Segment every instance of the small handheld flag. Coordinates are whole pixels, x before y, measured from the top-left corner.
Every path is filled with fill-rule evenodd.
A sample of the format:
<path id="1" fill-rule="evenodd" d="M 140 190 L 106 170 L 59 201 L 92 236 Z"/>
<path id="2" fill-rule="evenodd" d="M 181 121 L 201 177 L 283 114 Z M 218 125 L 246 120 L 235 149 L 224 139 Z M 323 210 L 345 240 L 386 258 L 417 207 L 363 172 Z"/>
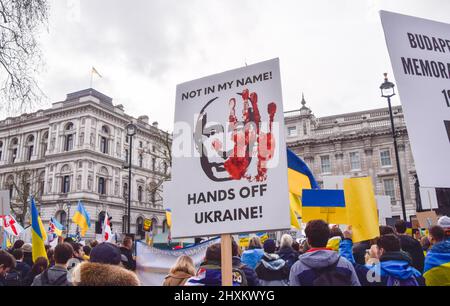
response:
<path id="1" fill-rule="evenodd" d="M 60 223 L 53 217 L 51 217 L 51 219 L 49 223 L 49 233 L 53 233 L 61 237 L 62 235 L 63 229 L 64 231 L 64 226 Z"/>
<path id="2" fill-rule="evenodd" d="M 111 242 L 113 241 L 113 237 L 111 227 L 109 218 L 107 213 L 105 213 L 104 221 L 103 226 L 102 235 L 104 243 L 105 242 Z"/>
<path id="3" fill-rule="evenodd" d="M 9 215 L 4 215 L 6 216 L 1 216 L 1 224 L 0 226 L 3 226 L 5 231 L 8 232 L 9 235 L 16 236 L 16 237 L 20 235 L 20 233 L 24 230 L 22 226 L 15 220 L 13 216 Z"/>

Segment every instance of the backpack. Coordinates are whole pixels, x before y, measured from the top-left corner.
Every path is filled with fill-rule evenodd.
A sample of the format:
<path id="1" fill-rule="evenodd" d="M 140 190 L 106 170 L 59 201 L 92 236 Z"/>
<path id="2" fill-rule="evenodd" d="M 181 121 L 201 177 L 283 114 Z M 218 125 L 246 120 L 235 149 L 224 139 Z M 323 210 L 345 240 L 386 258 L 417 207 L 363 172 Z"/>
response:
<path id="1" fill-rule="evenodd" d="M 15 269 L 12 270 L 5 275 L 4 282 L 5 286 L 22 286 L 23 282 L 22 281 L 22 277 L 19 271 Z"/>
<path id="2" fill-rule="evenodd" d="M 386 286 L 419 286 L 419 285 L 415 277 L 411 277 L 407 279 L 402 280 L 391 276 L 388 276 Z"/>
<path id="3" fill-rule="evenodd" d="M 65 273 L 60 276 L 55 280 L 54 281 L 50 281 L 48 275 L 48 269 L 41 274 L 41 286 L 60 286 L 65 284 L 67 280 L 67 274 Z"/>
<path id="4" fill-rule="evenodd" d="M 233 267 L 232 270 L 232 278 L 233 286 L 248 286 L 248 282 L 247 281 L 246 276 L 243 270 L 241 268 L 245 265 L 240 265 L 239 268 Z"/>
<path id="5" fill-rule="evenodd" d="M 341 257 L 339 256 L 336 262 L 329 266 L 324 268 L 317 269 L 313 269 L 318 276 L 313 280 L 313 286 L 352 286 L 351 276 L 351 272 L 350 274 L 340 272 L 336 269 Z"/>

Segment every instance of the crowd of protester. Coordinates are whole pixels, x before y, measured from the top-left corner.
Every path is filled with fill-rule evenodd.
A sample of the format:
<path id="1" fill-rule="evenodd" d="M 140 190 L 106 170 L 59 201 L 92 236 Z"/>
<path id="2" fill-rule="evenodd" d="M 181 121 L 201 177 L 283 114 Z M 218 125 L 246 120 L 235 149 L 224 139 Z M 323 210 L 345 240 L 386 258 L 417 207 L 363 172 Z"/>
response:
<path id="1" fill-rule="evenodd" d="M 380 236 L 370 240 L 353 243 L 352 227 L 347 227 L 343 232 L 337 225 L 331 226 L 321 220 L 312 220 L 306 226 L 305 231 L 306 239 L 299 243 L 287 234 L 282 236 L 278 246 L 274 239 L 266 239 L 263 244 L 257 236 L 251 238 L 247 249 L 242 252 L 235 241 L 232 241 L 233 260 L 232 265 L 233 285 L 244 286 L 437 286 L 450 285 L 450 217 L 443 216 L 438 221 L 438 225 L 431 227 L 426 235 L 407 234 L 407 223 L 401 220 L 397 221 L 394 227 L 380 225 Z M 197 270 L 192 259 L 185 255 L 181 256 L 172 267 L 163 284 L 165 286 L 218 286 L 222 285 L 221 268 L 221 244 L 217 243 L 208 247 L 205 258 Z"/>
<path id="2" fill-rule="evenodd" d="M 248 249 L 242 250 L 236 242 L 232 239 L 232 273 L 233 285 L 240 286 L 437 286 L 450 285 L 450 218 L 444 216 L 438 219 L 438 224 L 429 228 L 425 234 L 418 231 L 408 233 L 407 223 L 401 220 L 397 221 L 394 227 L 380 225 L 380 236 L 370 240 L 353 243 L 352 227 L 348 227 L 343 231 L 336 225 L 331 226 L 321 220 L 313 220 L 307 223 L 305 230 L 306 238 L 299 243 L 288 234 L 284 234 L 278 242 L 269 238 L 262 243 L 258 236 L 250 238 Z M 68 238 L 53 248 L 47 247 L 47 258 L 42 257 L 32 260 L 32 245 L 19 240 L 8 250 L 0 250 L 0 286 L 139 286 L 140 282 L 135 273 L 136 262 L 132 252 L 133 242 L 130 237 L 125 237 L 120 246 L 110 243 L 99 243 L 93 240 L 85 245 L 75 242 Z M 222 285 L 221 244 L 217 243 L 207 247 L 204 259 L 197 268 L 193 260 L 188 255 L 183 255 L 178 258 L 163 282 L 163 286 L 218 286 Z"/>
<path id="3" fill-rule="evenodd" d="M 135 273 L 136 261 L 131 251 L 133 244 L 131 237 L 125 237 L 120 247 L 111 243 L 99 243 L 94 240 L 85 245 L 76 242 L 69 238 L 58 244 L 53 248 L 46 246 L 47 252 L 47 257 L 38 257 L 34 262 L 32 258 L 32 245 L 18 239 L 9 250 L 0 250 L 0 286 L 139 286 L 140 282 Z"/>

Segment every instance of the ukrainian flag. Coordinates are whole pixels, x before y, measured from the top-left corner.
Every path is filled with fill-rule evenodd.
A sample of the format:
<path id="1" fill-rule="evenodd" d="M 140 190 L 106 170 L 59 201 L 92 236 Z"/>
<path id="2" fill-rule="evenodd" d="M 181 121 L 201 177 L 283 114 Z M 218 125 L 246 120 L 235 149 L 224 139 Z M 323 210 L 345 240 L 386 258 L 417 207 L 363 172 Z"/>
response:
<path id="1" fill-rule="evenodd" d="M 423 276 L 424 276 L 427 286 L 450 286 L 450 240 L 448 240 L 435 244 L 427 254 L 425 259 L 425 263 Z"/>
<path id="2" fill-rule="evenodd" d="M 54 217 L 51 217 L 50 224 L 49 222 L 50 232 L 55 234 L 60 237 L 62 236 L 62 233 L 64 229 L 64 226 L 57 221 Z"/>
<path id="3" fill-rule="evenodd" d="M 320 189 L 312 173 L 304 161 L 299 158 L 295 153 L 288 149 L 287 150 L 288 172 L 288 181 L 289 191 L 290 205 L 291 225 L 294 227 L 299 229 L 300 227 L 296 214 L 299 216 L 302 216 L 302 212 L 301 197 L 303 189 Z"/>
<path id="4" fill-rule="evenodd" d="M 9 249 L 12 245 L 7 232 L 5 231 L 3 231 L 3 238 L 2 245 L 2 249 L 5 250 Z"/>
<path id="5" fill-rule="evenodd" d="M 45 247 L 45 242 L 47 238 L 44 227 L 35 204 L 34 198 L 31 196 L 31 210 L 32 244 L 32 259 L 34 263 L 38 257 L 43 257 L 47 259 L 47 253 Z"/>
<path id="6" fill-rule="evenodd" d="M 172 222 L 171 209 L 166 209 L 166 221 L 169 228 L 172 226 Z"/>
<path id="7" fill-rule="evenodd" d="M 85 236 L 86 231 L 88 230 L 91 225 L 90 220 L 89 214 L 88 213 L 84 207 L 81 201 L 78 201 L 78 204 L 77 209 L 72 219 L 73 222 L 78 225 L 81 230 L 81 236 Z"/>

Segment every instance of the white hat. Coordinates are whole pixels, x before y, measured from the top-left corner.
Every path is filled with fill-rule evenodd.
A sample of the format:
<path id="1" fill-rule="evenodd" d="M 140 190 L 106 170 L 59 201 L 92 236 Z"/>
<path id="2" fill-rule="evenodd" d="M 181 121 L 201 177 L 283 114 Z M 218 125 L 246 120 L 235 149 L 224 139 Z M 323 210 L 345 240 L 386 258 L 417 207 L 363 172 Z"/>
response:
<path id="1" fill-rule="evenodd" d="M 450 228 L 450 217 L 446 216 L 443 216 L 439 218 L 437 224 L 443 228 L 445 229 Z"/>

